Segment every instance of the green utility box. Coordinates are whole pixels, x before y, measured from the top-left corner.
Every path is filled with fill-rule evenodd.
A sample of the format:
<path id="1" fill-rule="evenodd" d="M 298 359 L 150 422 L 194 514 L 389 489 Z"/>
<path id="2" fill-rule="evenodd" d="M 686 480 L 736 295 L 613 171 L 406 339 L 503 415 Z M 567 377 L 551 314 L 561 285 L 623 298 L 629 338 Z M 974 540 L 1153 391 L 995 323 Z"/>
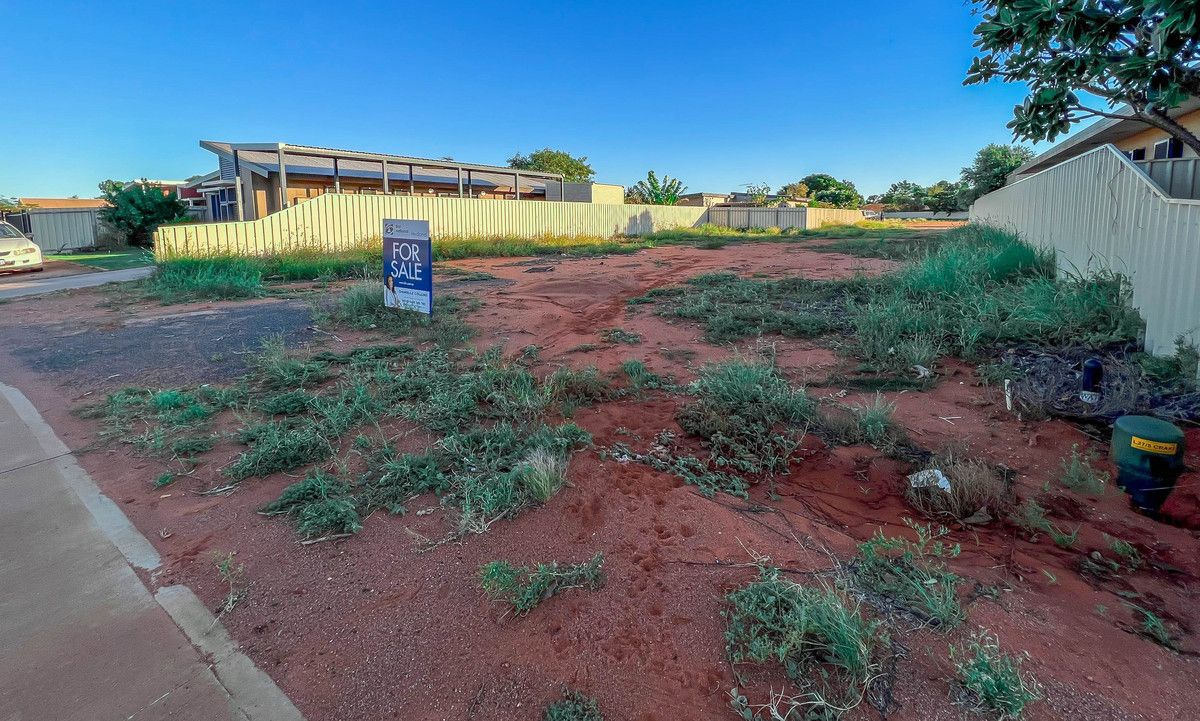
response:
<path id="1" fill-rule="evenodd" d="M 1111 446 L 1112 457 L 1118 469 L 1117 484 L 1130 495 L 1133 504 L 1137 509 L 1156 514 L 1172 491 L 1179 476 L 1183 472 L 1184 432 L 1175 425 L 1153 417 L 1132 415 L 1119 417 L 1113 427 Z"/>

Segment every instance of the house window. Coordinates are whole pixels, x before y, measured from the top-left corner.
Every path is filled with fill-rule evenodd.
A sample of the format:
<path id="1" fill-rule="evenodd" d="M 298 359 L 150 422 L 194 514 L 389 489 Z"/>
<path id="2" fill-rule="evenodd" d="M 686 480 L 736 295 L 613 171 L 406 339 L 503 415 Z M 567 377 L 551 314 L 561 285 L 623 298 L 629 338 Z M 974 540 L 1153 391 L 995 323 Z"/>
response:
<path id="1" fill-rule="evenodd" d="M 1137 148 L 1130 151 L 1126 151 L 1125 155 L 1132 161 L 1144 161 L 1146 156 L 1146 149 L 1144 148 Z"/>
<path id="2" fill-rule="evenodd" d="M 1169 139 L 1158 142 L 1154 146 L 1154 160 L 1182 158 L 1183 154 L 1183 147 L 1181 142 L 1176 139 Z"/>

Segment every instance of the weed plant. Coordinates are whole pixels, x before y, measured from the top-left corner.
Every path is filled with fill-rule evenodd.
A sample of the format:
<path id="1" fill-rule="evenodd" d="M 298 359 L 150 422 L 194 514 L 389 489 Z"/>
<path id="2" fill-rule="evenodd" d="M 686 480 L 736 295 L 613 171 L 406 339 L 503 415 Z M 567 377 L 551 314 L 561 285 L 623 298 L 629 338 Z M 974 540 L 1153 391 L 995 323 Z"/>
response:
<path id="1" fill-rule="evenodd" d="M 878 666 L 875 654 L 882 639 L 879 624 L 867 621 L 843 596 L 829 589 L 803 586 L 784 578 L 778 569 L 762 567 L 757 580 L 730 593 L 726 598 L 729 608 L 722 613 L 727 620 L 726 650 L 729 661 L 736 667 L 743 664 L 779 664 L 801 693 L 792 703 L 802 718 L 835 718 L 857 706 L 862 700 Z M 749 710 L 749 704 L 742 698 L 739 710 Z M 739 707 L 739 697 L 735 693 L 734 704 Z"/>
<path id="2" fill-rule="evenodd" d="M 906 523 L 916 534 L 915 542 L 901 537 L 888 537 L 880 530 L 869 540 L 859 545 L 859 554 L 854 565 L 854 578 L 861 588 L 918 618 L 923 622 L 942 630 L 952 629 L 965 619 L 965 612 L 958 597 L 959 578 L 947 569 L 944 559 L 957 557 L 960 551 L 959 545 L 948 545 L 942 540 L 949 532 L 944 527 L 936 528 L 906 519 Z"/>
<path id="3" fill-rule="evenodd" d="M 951 659 L 955 666 L 958 681 L 966 692 L 970 703 L 982 709 L 995 713 L 999 719 L 1020 719 L 1029 705 L 1041 698 L 1041 687 L 1034 678 L 1020 670 L 1025 656 L 1015 656 L 1003 653 L 1000 648 L 998 638 L 989 632 L 981 630 L 973 634 L 965 644 L 950 648 Z"/>
<path id="4" fill-rule="evenodd" d="M 546 564 L 538 564 L 536 568 L 516 567 L 506 561 L 496 560 L 484 565 L 480 571 L 480 579 L 485 592 L 492 601 L 506 601 L 518 615 L 525 615 L 542 602 L 566 590 L 575 589 L 597 590 L 605 583 L 602 568 L 604 558 L 602 553 L 598 553 L 585 563 L 561 565 L 556 561 Z"/>

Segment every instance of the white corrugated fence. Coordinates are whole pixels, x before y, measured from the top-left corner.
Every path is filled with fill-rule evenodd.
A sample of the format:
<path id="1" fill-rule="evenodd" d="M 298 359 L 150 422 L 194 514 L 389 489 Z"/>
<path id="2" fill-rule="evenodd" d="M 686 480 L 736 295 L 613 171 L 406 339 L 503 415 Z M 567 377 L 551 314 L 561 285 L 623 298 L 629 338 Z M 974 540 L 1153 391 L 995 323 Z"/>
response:
<path id="1" fill-rule="evenodd" d="M 1012 229 L 1029 242 L 1056 249 L 1060 269 L 1066 272 L 1091 272 L 1108 268 L 1132 279 L 1133 301 L 1146 321 L 1146 350 L 1160 355 L 1171 353 L 1178 335 L 1200 345 L 1200 201 L 1170 198 L 1154 181 L 1112 146 L 1108 144 L 979 198 L 971 208 L 971 221 Z"/>
<path id="2" fill-rule="evenodd" d="M 40 209 L 34 208 L 29 210 L 30 230 L 34 241 L 44 252 L 51 252 L 96 246 L 99 224 L 99 209 L 94 208 L 78 209 Z"/>

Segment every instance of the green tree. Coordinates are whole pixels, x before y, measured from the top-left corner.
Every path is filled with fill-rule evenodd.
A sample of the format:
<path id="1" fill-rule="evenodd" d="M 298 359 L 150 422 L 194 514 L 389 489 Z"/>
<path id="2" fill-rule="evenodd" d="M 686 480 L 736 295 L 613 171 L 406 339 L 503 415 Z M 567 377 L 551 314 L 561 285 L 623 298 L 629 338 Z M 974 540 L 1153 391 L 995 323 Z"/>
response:
<path id="1" fill-rule="evenodd" d="M 820 205 L 842 208 L 860 208 L 864 200 L 852 182 L 845 180 L 838 180 L 829 174 L 819 173 L 809 175 L 799 181 L 809 189 L 811 198 Z"/>
<path id="2" fill-rule="evenodd" d="M 750 200 L 754 205 L 762 207 L 773 206 L 779 205 L 782 201 L 781 197 L 768 200 L 771 193 L 770 185 L 766 183 L 759 184 L 747 184 L 747 193 L 750 197 Z"/>
<path id="3" fill-rule="evenodd" d="M 508 160 L 509 167 L 516 169 L 562 174 L 566 182 L 590 182 L 594 177 L 594 170 L 587 161 L 587 156 L 575 157 L 566 152 L 549 148 L 545 148 L 531 152 L 528 156 L 518 153 Z"/>
<path id="4" fill-rule="evenodd" d="M 100 219 L 118 233 L 131 245 L 145 246 L 151 243 L 153 231 L 160 225 L 185 218 L 187 205 L 177 198 L 174 192 L 164 193 L 161 188 L 154 187 L 143 181 L 131 185 L 127 188 L 114 191 L 110 189 L 104 193 L 103 199 L 108 202 L 108 206 L 100 210 Z"/>
<path id="5" fill-rule="evenodd" d="M 97 185 L 100 192 L 100 198 L 106 198 L 113 194 L 118 193 L 124 188 L 126 182 L 113 179 L 107 179 L 102 181 Z"/>
<path id="6" fill-rule="evenodd" d="M 11 213 L 20 213 L 30 207 L 22 203 L 19 198 L 0 195 L 0 214 Z"/>
<path id="7" fill-rule="evenodd" d="M 631 187 L 626 196 L 634 201 L 632 202 L 655 205 L 675 205 L 686 188 L 680 180 L 664 175 L 661 180 L 656 176 L 655 171 L 649 171 L 645 180 L 638 181 L 635 185 Z"/>
<path id="8" fill-rule="evenodd" d="M 808 185 L 800 181 L 797 181 L 783 186 L 778 190 L 777 194 L 784 197 L 794 199 L 804 199 L 809 197 L 810 193 Z"/>
<path id="9" fill-rule="evenodd" d="M 886 192 L 880 196 L 877 201 L 884 204 L 886 210 L 899 211 L 917 211 L 925 209 L 926 188 L 917 183 L 905 179 L 892 184 Z"/>
<path id="10" fill-rule="evenodd" d="M 964 85 L 996 80 L 1025 83 L 1030 91 L 1022 104 L 1015 107 L 1013 120 L 1008 124 L 1016 138 L 1034 141 L 1051 140 L 1068 131 L 1072 124 L 1091 117 L 1127 117 L 1114 112 L 1116 106 L 1127 103 L 1135 119 L 1166 132 L 1200 154 L 1200 138 L 1170 117 L 1168 111 L 1179 106 L 1189 96 L 1200 98 L 1200 3 L 1190 0 L 972 0 L 982 11 L 982 21 L 975 29 L 975 46 L 983 52 L 972 61 Z M 1080 91 L 1101 98 L 1106 109 L 1083 104 Z"/>
<path id="11" fill-rule="evenodd" d="M 1017 145 L 1009 145 L 989 144 L 978 151 L 971 165 L 962 169 L 962 180 L 968 187 L 965 198 L 968 205 L 981 196 L 1000 188 L 1006 184 L 1008 175 L 1026 162 L 1034 157 L 1033 151 L 1026 147 Z"/>
<path id="12" fill-rule="evenodd" d="M 969 190 L 969 186 L 964 182 L 954 182 L 942 179 L 925 190 L 925 206 L 930 210 L 936 213 L 950 213 L 960 211 L 965 209 L 962 203 L 963 198 Z"/>

